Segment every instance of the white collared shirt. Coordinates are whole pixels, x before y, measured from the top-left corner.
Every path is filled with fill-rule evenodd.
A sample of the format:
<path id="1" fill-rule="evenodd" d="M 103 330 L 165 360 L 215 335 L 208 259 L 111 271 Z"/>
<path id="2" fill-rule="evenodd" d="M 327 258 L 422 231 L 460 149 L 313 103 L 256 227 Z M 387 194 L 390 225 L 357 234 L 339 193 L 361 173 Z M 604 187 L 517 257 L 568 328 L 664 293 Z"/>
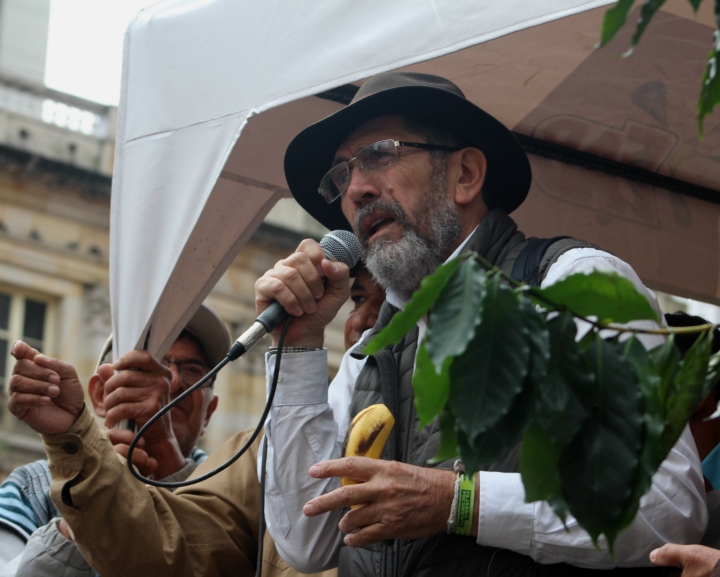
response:
<path id="1" fill-rule="evenodd" d="M 339 458 L 349 422 L 349 407 L 356 380 L 365 362 L 345 354 L 335 380 L 327 387 L 327 351 L 283 355 L 282 369 L 274 404 L 266 427 L 271 449 L 268 453 L 266 499 L 267 524 L 281 555 L 290 565 L 303 572 L 315 572 L 336 566 L 343 536 L 337 526 L 344 512 L 339 510 L 311 518 L 306 517 L 301 511 L 306 502 L 339 486 L 339 479 L 312 479 L 307 471 L 314 463 Z M 649 566 L 648 553 L 667 542 L 696 543 L 702 537 L 707 521 L 704 486 L 699 458 L 690 432 L 687 428 L 654 477 L 651 491 L 644 496 L 636 519 L 616 540 L 614 561 L 602 540 L 600 551 L 572 517 L 567 520 L 568 530 L 545 502 L 525 503 L 523 485 L 519 473 L 480 472 L 478 544 L 514 550 L 545 564 L 565 562 L 579 566 L 603 569 L 619 566 Z M 597 270 L 614 271 L 632 281 L 636 288 L 647 297 L 662 319 L 654 293 L 645 287 L 629 265 L 609 253 L 590 248 L 568 250 L 550 268 L 541 286 L 548 286 L 572 274 Z M 663 337 L 644 335 L 639 338 L 648 349 L 660 344 Z M 396 293 L 388 292 L 388 301 L 400 309 L 406 304 Z M 268 387 L 274 367 L 275 356 L 267 356 Z M 632 323 L 640 329 L 657 326 L 649 321 Z M 418 323 L 421 339 L 426 327 L 424 319 Z M 450 258 L 454 258 L 463 249 L 464 243 Z"/>

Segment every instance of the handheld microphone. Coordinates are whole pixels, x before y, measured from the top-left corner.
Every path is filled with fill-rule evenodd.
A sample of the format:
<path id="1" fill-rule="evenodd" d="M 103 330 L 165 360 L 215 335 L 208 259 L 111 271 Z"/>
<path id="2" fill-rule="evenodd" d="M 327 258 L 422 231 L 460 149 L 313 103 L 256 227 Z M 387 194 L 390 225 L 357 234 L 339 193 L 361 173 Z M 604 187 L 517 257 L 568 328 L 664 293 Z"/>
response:
<path id="1" fill-rule="evenodd" d="M 277 300 L 258 316 L 254 324 L 235 341 L 228 354 L 229 360 L 234 360 L 252 348 L 259 340 L 285 320 L 289 315 Z M 352 268 L 361 257 L 361 247 L 358 239 L 354 234 L 346 230 L 336 230 L 325 235 L 319 243 L 327 259 L 331 261 L 341 262 Z"/>

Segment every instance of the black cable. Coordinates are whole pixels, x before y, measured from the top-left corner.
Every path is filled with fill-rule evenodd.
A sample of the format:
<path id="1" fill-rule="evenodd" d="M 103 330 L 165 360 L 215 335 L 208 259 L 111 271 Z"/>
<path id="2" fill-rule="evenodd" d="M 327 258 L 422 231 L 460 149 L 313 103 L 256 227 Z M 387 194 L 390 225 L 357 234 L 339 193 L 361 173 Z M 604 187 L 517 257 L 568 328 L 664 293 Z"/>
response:
<path id="1" fill-rule="evenodd" d="M 142 482 L 153 486 L 170 489 L 192 485 L 212 477 L 230 466 L 244 454 L 256 439 L 264 425 L 272 405 L 277 386 L 282 353 L 285 337 L 291 323 L 292 317 L 288 317 L 281 333 L 277 348 L 275 369 L 273 375 L 270 391 L 263 413 L 255 430 L 244 446 L 232 457 L 226 462 L 200 477 L 177 482 L 164 482 L 147 478 L 138 472 L 132 464 L 132 455 L 137 444 L 145 432 L 166 413 L 174 406 L 203 385 L 212 378 L 226 365 L 233 359 L 231 352 L 214 368 L 203 378 L 155 414 L 136 434 L 128 449 L 127 464 L 132 475 Z"/>

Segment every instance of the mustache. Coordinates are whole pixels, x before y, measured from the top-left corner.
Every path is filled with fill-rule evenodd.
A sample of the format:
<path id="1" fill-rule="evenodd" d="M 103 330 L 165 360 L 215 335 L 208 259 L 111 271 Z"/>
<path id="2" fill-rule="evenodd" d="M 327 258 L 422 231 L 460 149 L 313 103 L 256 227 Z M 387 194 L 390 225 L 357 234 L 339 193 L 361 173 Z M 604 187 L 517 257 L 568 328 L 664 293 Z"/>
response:
<path id="1" fill-rule="evenodd" d="M 362 230 L 361 224 L 363 219 L 376 211 L 381 211 L 386 213 L 390 216 L 403 227 L 413 227 L 409 219 L 407 214 L 399 203 L 385 199 L 376 199 L 364 205 L 356 211 L 353 222 L 353 229 L 362 246 L 366 248 L 369 235 Z"/>

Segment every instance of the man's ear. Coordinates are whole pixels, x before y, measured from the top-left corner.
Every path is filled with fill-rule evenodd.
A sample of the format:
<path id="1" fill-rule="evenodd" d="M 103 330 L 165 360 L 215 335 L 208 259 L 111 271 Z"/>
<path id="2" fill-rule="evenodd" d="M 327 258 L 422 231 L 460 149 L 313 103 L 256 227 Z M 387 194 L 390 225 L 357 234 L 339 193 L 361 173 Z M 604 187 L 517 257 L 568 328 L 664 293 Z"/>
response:
<path id="1" fill-rule="evenodd" d="M 104 391 L 104 380 L 96 373 L 91 376 L 88 385 L 88 391 L 95 413 L 100 417 L 105 417 L 106 413 L 103 402 L 105 394 Z"/>
<path id="2" fill-rule="evenodd" d="M 476 148 L 468 147 L 454 153 L 455 158 L 454 189 L 454 200 L 457 205 L 466 205 L 470 204 L 481 195 L 482 188 L 487 174 L 487 161 L 483 152 Z"/>

